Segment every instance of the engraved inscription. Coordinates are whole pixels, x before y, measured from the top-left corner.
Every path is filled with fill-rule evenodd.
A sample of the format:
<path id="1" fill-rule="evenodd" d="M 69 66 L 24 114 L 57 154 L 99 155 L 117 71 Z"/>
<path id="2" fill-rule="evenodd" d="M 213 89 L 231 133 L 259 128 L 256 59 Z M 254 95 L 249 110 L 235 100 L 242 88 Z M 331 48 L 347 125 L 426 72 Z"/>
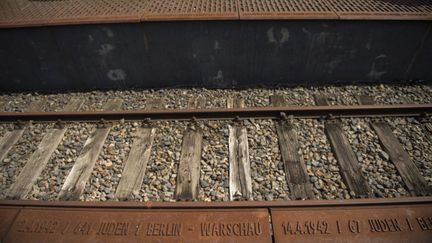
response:
<path id="1" fill-rule="evenodd" d="M 339 241 L 348 241 L 351 239 L 360 239 L 356 237 L 384 242 L 387 241 L 391 242 L 403 239 L 414 239 L 417 241 L 429 241 L 432 237 L 432 208 L 423 206 L 416 207 L 414 206 L 409 207 L 403 206 L 404 207 L 373 208 L 367 207 L 346 212 L 346 209 L 332 208 L 325 210 L 313 210 L 309 211 L 305 209 L 300 210 L 288 209 L 272 209 L 272 221 L 274 228 L 274 233 L 275 241 L 280 242 L 300 241 L 311 242 L 317 240 L 330 241 L 334 240 Z"/>
<path id="2" fill-rule="evenodd" d="M 178 223 L 149 223 L 147 226 L 146 235 L 149 236 L 179 236 L 181 235 L 181 231 L 182 225 Z"/>
<path id="3" fill-rule="evenodd" d="M 370 228 L 370 232 L 391 232 L 402 231 L 400 224 L 398 220 L 394 218 L 390 218 L 392 219 L 369 219 L 368 221 Z"/>
<path id="4" fill-rule="evenodd" d="M 73 232 L 75 234 L 88 235 L 91 229 L 92 225 L 92 223 L 90 222 L 80 222 L 74 227 Z"/>
<path id="5" fill-rule="evenodd" d="M 262 234 L 262 230 L 261 226 L 259 222 L 244 222 L 242 223 L 201 223 L 201 236 L 216 236 L 220 237 L 229 236 L 258 236 Z"/>
<path id="6" fill-rule="evenodd" d="M 98 230 L 96 234 L 101 235 L 111 235 L 122 236 L 127 235 L 128 230 L 129 226 L 129 223 L 115 222 L 105 222 L 101 223 Z"/>
<path id="7" fill-rule="evenodd" d="M 432 230 L 432 217 L 419 217 L 418 216 L 417 221 L 420 227 L 423 231 L 430 230 Z"/>
<path id="8" fill-rule="evenodd" d="M 42 233 L 51 234 L 55 233 L 56 229 L 59 224 L 59 222 L 58 221 L 44 220 L 29 220 L 31 221 L 22 220 L 17 223 L 18 226 L 16 230 L 17 232 L 30 233 Z"/>
<path id="9" fill-rule="evenodd" d="M 360 233 L 360 222 L 356 220 L 348 220 L 348 227 L 350 232 L 356 234 L 356 233 Z"/>
<path id="10" fill-rule="evenodd" d="M 289 222 L 285 223 L 282 224 L 284 235 L 291 234 L 289 235 L 297 234 L 330 234 L 330 232 L 328 232 L 328 223 L 325 221 L 321 221 L 317 220 L 319 221 L 309 221 L 301 222 L 297 221 L 294 223 Z"/>
<path id="11" fill-rule="evenodd" d="M 8 242 L 28 242 L 24 239 L 30 239 L 40 241 L 66 241 L 71 240 L 86 242 L 90 239 L 94 241 L 144 241 L 173 241 L 186 242 L 207 238 L 210 242 L 223 236 L 225 240 L 239 242 L 267 242 L 271 240 L 268 221 L 269 216 L 268 211 L 259 209 L 234 211 L 230 210 L 222 210 L 214 212 L 210 210 L 188 211 L 159 210 L 155 212 L 141 212 L 137 211 L 121 212 L 121 210 L 114 210 L 107 213 L 94 212 L 82 210 L 73 211 L 45 210 L 25 210 L 20 214 L 10 231 Z"/>
<path id="12" fill-rule="evenodd" d="M 323 220 L 311 221 L 305 220 L 307 221 L 297 221 L 293 222 L 287 221 L 282 223 L 281 225 L 284 235 L 306 235 L 329 234 L 333 234 L 329 229 L 334 223 Z M 414 229 L 410 220 L 406 218 L 402 220 L 395 218 L 375 218 L 371 219 L 367 219 L 368 230 L 372 233 L 389 233 L 396 232 L 413 231 Z M 339 234 L 344 233 L 358 234 L 362 232 L 362 221 L 350 219 L 345 221 L 341 220 L 335 220 L 334 225 L 335 231 L 333 232 Z M 416 220 L 420 229 L 424 231 L 428 230 L 432 231 L 432 217 L 417 217 Z"/>

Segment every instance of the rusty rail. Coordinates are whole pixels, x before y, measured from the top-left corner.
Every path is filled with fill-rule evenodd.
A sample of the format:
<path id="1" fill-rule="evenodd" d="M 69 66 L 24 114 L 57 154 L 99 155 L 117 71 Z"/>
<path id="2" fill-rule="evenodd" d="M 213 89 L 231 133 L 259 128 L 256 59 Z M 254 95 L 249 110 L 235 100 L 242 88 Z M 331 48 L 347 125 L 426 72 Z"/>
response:
<path id="1" fill-rule="evenodd" d="M 145 110 L 113 111 L 97 111 L 75 112 L 0 112 L 0 122 L 23 122 L 28 121 L 49 122 L 64 121 L 62 122 L 77 121 L 112 121 L 124 119 L 125 120 L 189 120 L 193 119 L 202 120 L 220 120 L 258 118 L 267 119 L 277 119 L 291 116 L 294 118 L 314 118 L 377 117 L 411 116 L 412 117 L 426 116 L 432 113 L 432 104 L 400 104 L 396 105 L 367 105 L 345 106 L 295 106 L 273 107 L 232 108 L 200 109 L 171 109 L 159 110 L 155 109 Z"/>
<path id="2" fill-rule="evenodd" d="M 51 201 L 29 200 L 0 200 L 0 207 L 41 207 L 78 208 L 98 208 L 135 209 L 193 209 L 244 208 L 284 208 L 288 207 L 292 208 L 301 207 L 319 207 L 342 206 L 364 206 L 387 205 L 420 204 L 425 204 L 432 203 L 432 196 L 426 196 L 422 197 L 381 198 L 354 199 L 346 200 L 286 200 L 264 201 L 254 201 L 204 202 L 181 201 L 173 202 L 138 202 L 132 201 L 112 202 L 108 201 L 102 202 L 80 201 Z"/>

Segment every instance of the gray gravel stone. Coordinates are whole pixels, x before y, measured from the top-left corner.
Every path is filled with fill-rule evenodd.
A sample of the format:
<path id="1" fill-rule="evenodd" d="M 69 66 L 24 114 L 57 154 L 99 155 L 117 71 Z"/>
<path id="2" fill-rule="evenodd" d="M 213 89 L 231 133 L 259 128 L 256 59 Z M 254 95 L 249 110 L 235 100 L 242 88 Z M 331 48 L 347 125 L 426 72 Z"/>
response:
<path id="1" fill-rule="evenodd" d="M 288 199 L 287 194 L 289 194 L 286 180 L 279 180 L 276 178 L 285 178 L 285 173 L 282 167 L 277 166 L 283 163 L 280 156 L 278 141 L 273 121 L 271 120 L 259 120 L 256 120 L 247 127 L 250 160 L 251 166 L 251 172 L 253 192 L 253 196 L 254 200 L 284 199 Z"/>
<path id="2" fill-rule="evenodd" d="M 158 122 L 153 125 L 157 128 L 156 135 L 153 144 L 150 159 L 147 166 L 146 173 L 139 195 L 137 195 L 136 199 L 142 201 L 175 201 L 174 197 L 177 177 L 177 171 L 180 158 L 183 132 L 187 125 L 186 122 L 169 121 L 162 121 Z M 163 190 L 170 193 L 166 194 Z"/>
<path id="3" fill-rule="evenodd" d="M 201 186 L 198 199 L 201 201 L 229 201 L 229 172 L 228 149 L 228 121 L 209 121 L 202 124 L 203 134 L 203 146 L 201 164 Z"/>
<path id="4" fill-rule="evenodd" d="M 318 120 L 308 119 L 304 119 L 298 120 L 296 118 L 294 123 L 297 130 L 298 138 L 303 155 L 304 161 L 305 161 L 308 174 L 313 182 L 314 192 L 318 199 L 338 199 L 349 198 L 349 192 L 342 180 L 341 176 L 337 170 L 330 170 L 330 168 L 338 167 L 337 162 L 331 150 L 329 142 L 324 133 L 324 124 Z"/>

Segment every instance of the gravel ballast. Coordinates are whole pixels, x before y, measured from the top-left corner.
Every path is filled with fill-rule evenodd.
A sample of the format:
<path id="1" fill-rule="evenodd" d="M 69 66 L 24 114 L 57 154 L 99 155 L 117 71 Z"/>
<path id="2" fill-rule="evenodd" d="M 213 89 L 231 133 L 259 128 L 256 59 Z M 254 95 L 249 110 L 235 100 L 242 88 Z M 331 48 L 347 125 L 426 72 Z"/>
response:
<path id="1" fill-rule="evenodd" d="M 359 85 L 337 86 L 315 87 L 302 87 L 270 89 L 243 89 L 239 90 L 227 89 L 207 89 L 201 88 L 179 89 L 143 90 L 117 91 L 103 91 L 77 92 L 54 94 L 22 93 L 18 93 L 4 94 L 0 95 L 0 101 L 6 101 L 2 111 L 24 111 L 33 100 L 40 99 L 47 99 L 47 104 L 44 111 L 54 111 L 61 110 L 70 98 L 75 97 L 86 100 L 82 110 L 101 110 L 107 99 L 118 98 L 123 99 L 122 110 L 142 109 L 146 107 L 147 103 L 152 100 L 162 100 L 164 108 L 171 109 L 187 108 L 189 98 L 199 95 L 203 96 L 206 100 L 206 104 L 208 108 L 220 107 L 226 107 L 226 99 L 231 96 L 238 96 L 244 98 L 246 107 L 268 106 L 270 103 L 268 97 L 273 94 L 279 94 L 284 95 L 290 105 L 315 105 L 314 98 L 317 93 L 328 95 L 331 105 L 354 105 L 358 104 L 356 97 L 359 95 L 368 95 L 373 97 L 376 103 L 381 104 L 397 104 L 409 102 L 418 103 L 432 103 L 432 89 L 431 85 L 422 84 L 400 85 Z"/>
<path id="2" fill-rule="evenodd" d="M 81 111 L 93 111 L 102 110 L 107 100 L 115 98 L 123 99 L 122 110 L 149 109 L 148 103 L 160 102 L 163 109 L 176 109 L 187 108 L 189 99 L 198 95 L 205 98 L 207 108 L 226 108 L 228 97 L 241 97 L 245 102 L 245 107 L 255 107 L 270 106 L 269 96 L 276 94 L 281 95 L 285 98 L 288 105 L 315 105 L 314 96 L 318 94 L 324 94 L 328 96 L 331 105 L 358 105 L 357 96 L 362 94 L 372 96 L 377 104 L 424 103 L 432 103 L 432 87 L 424 84 L 404 85 L 406 86 L 375 85 L 371 86 L 361 85 L 316 87 L 304 87 L 269 89 L 217 90 L 199 88 L 183 89 L 78 92 L 58 94 L 21 93 L 0 95 L 0 103 L 4 104 L 1 110 L 23 112 L 33 101 L 45 100 L 44 111 L 61 111 L 71 98 L 78 98 L 84 101 Z M 258 201 L 289 200 L 290 193 L 288 188 L 274 121 L 266 119 L 248 119 L 243 121 L 247 129 L 253 193 L 253 200 Z M 151 121 L 152 125 L 156 128 L 156 133 L 141 189 L 131 200 L 136 201 L 151 201 L 174 202 L 183 136 L 186 129 L 191 125 L 191 121 Z M 318 119 L 294 119 L 294 128 L 297 134 L 301 151 L 315 196 L 319 199 L 345 199 L 358 198 L 355 194 L 348 189 L 341 176 L 339 164 L 333 153 L 325 132 L 325 121 Z M 376 133 L 370 125 L 371 119 L 359 118 L 353 119 L 343 118 L 341 125 L 361 166 L 361 172 L 366 179 L 375 197 L 398 197 L 409 196 L 404 183 L 396 168 L 381 145 Z M 91 201 L 116 201 L 115 193 L 134 139 L 137 128 L 141 126 L 141 122 L 118 121 L 113 124 L 80 200 Z M 203 138 L 198 201 L 229 201 L 229 169 L 228 128 L 232 121 L 198 121 L 197 125 L 203 132 Z M 61 188 L 80 153 L 87 138 L 93 133 L 96 126 L 94 123 L 69 123 L 64 137 L 27 197 L 36 200 L 57 200 Z M 429 135 L 418 120 L 413 118 L 386 118 L 395 135 L 428 183 L 432 186 L 432 142 Z M 13 183 L 45 134 L 54 125 L 50 123 L 36 123 L 25 127 L 23 135 L 0 163 L 0 198 L 4 198 Z M 0 124 L 0 137 L 15 128 L 16 124 Z"/>

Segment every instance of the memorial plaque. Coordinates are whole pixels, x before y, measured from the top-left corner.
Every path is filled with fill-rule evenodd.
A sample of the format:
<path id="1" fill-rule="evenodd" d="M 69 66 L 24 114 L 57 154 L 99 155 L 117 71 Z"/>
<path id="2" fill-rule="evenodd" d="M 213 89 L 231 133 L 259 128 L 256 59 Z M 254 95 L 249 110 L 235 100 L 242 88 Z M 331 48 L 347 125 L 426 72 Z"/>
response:
<path id="1" fill-rule="evenodd" d="M 22 210 L 14 222 L 4 242 L 131 242 L 255 242 L 272 242 L 269 226 L 269 214 L 267 209 L 241 209 L 231 210 L 227 209 L 201 210 L 196 209 L 182 210 L 147 210 L 81 209 L 63 209 L 59 208 L 43 209 L 27 209 Z"/>
<path id="2" fill-rule="evenodd" d="M 12 224 L 14 219 L 20 210 L 17 208 L 10 208 L 6 207 L 4 208 L 0 208 L 0 242 L 2 242 L 2 239 L 5 237 L 8 230 Z"/>
<path id="3" fill-rule="evenodd" d="M 275 242 L 320 242 L 324 241 L 329 242 L 432 242 L 432 209 L 431 205 L 419 205 L 388 205 L 384 207 L 363 206 L 351 207 L 320 207 L 298 208 L 272 209 L 271 211 Z"/>

